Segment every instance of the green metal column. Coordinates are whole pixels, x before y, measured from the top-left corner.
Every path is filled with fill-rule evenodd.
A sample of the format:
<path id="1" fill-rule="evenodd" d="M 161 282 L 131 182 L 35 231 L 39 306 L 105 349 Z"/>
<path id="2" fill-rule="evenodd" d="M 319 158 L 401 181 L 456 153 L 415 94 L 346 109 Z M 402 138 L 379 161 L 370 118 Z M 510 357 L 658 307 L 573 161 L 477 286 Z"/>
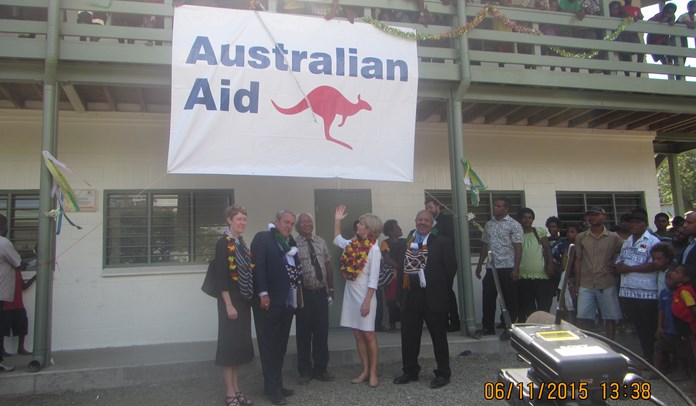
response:
<path id="1" fill-rule="evenodd" d="M 471 269 L 469 234 L 467 215 L 468 209 L 466 198 L 466 189 L 463 183 L 463 168 L 461 164 L 464 154 L 462 123 L 462 105 L 461 100 L 470 84 L 470 70 L 468 56 L 468 37 L 464 34 L 459 40 L 461 78 L 458 88 L 452 91 L 449 98 L 448 131 L 451 184 L 455 209 L 455 240 L 459 262 L 458 283 L 458 303 L 461 322 L 465 326 L 467 335 L 473 336 L 476 329 L 473 283 Z M 457 13 L 459 25 L 466 25 L 465 0 L 457 0 Z"/>
<path id="2" fill-rule="evenodd" d="M 463 157 L 462 107 L 461 102 L 454 99 L 453 93 L 449 100 L 449 143 L 451 178 L 451 185 L 453 193 L 453 201 L 455 208 L 455 241 L 458 252 L 459 266 L 459 271 L 457 276 L 460 319 L 465 326 L 467 334 L 472 336 L 476 330 L 473 284 L 471 269 L 469 230 L 467 216 L 468 210 L 466 188 L 463 182 L 463 167 L 460 162 Z"/>
<path id="3" fill-rule="evenodd" d="M 55 223 L 45 213 L 52 209 L 53 201 L 51 197 L 52 177 L 43 162 L 41 156 L 40 181 L 40 192 L 38 230 L 38 251 L 34 335 L 33 360 L 28 364 L 29 371 L 36 372 L 51 362 L 51 334 L 53 270 L 54 266 L 51 259 L 55 257 Z M 43 106 L 42 151 L 47 151 L 55 156 L 59 91 L 57 85 L 56 73 L 57 69 L 59 46 L 59 34 L 61 17 L 60 6 L 60 0 L 49 1 L 48 13 L 45 68 L 43 90 L 44 97 Z"/>
<path id="4" fill-rule="evenodd" d="M 683 216 L 685 212 L 684 202 L 681 184 L 681 177 L 678 168 L 678 154 L 670 153 L 667 156 L 669 168 L 672 196 L 674 211 L 674 215 L 678 215 Z"/>

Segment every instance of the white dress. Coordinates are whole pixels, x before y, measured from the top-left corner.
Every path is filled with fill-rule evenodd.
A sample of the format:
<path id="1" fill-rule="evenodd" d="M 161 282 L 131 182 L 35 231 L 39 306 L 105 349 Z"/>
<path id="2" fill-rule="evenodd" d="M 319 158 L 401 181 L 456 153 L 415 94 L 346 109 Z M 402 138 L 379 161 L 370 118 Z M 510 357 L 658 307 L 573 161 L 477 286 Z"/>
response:
<path id="1" fill-rule="evenodd" d="M 361 317 L 360 309 L 367 294 L 368 288 L 377 289 L 379 278 L 380 264 L 382 255 L 376 242 L 369 251 L 365 266 L 362 272 L 358 275 L 354 281 L 346 281 L 343 299 L 340 325 L 363 331 L 374 331 L 375 326 L 376 308 L 376 295 L 372 296 L 369 314 L 365 317 Z M 334 244 L 344 249 L 351 242 L 339 236 L 334 240 Z"/>

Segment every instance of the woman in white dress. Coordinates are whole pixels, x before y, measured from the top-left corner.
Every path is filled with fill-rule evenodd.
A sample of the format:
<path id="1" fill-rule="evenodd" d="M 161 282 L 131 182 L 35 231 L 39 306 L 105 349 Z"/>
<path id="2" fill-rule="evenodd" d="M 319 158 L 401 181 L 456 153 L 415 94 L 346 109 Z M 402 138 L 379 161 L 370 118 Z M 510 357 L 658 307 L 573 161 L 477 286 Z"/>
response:
<path id="1" fill-rule="evenodd" d="M 346 327 L 353 328 L 357 348 L 363 368 L 362 372 L 350 382 L 357 384 L 368 381 L 371 387 L 378 387 L 378 342 L 374 331 L 376 310 L 376 299 L 375 292 L 378 286 L 381 255 L 376 239 L 382 232 L 382 221 L 376 215 L 368 213 L 361 216 L 356 227 L 356 237 L 351 240 L 347 240 L 340 235 L 340 223 L 347 215 L 344 204 L 336 207 L 335 218 L 335 235 L 334 244 L 344 250 L 340 262 L 341 271 L 346 280 L 340 325 Z"/>

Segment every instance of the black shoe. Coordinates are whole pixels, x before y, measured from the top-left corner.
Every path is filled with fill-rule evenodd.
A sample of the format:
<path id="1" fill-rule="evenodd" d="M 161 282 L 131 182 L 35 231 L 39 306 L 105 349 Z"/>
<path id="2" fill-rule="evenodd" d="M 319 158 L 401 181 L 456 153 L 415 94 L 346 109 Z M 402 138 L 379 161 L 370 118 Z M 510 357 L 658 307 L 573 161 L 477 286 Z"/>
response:
<path id="1" fill-rule="evenodd" d="M 447 385 L 450 381 L 450 379 L 443 376 L 436 376 L 430 383 L 430 388 L 436 389 Z"/>
<path id="2" fill-rule="evenodd" d="M 499 339 L 502 341 L 506 341 L 510 339 L 510 335 L 508 331 L 509 330 L 505 330 L 500 334 Z"/>
<path id="3" fill-rule="evenodd" d="M 450 324 L 446 330 L 448 332 L 457 332 L 461 330 L 461 327 L 460 322 L 453 322 L 455 323 L 450 323 Z"/>
<path id="4" fill-rule="evenodd" d="M 308 374 L 300 374 L 298 378 L 298 385 L 304 386 L 305 385 L 309 384 L 312 378 L 313 377 Z"/>
<path id="5" fill-rule="evenodd" d="M 481 334 L 482 336 L 486 336 L 495 335 L 496 334 L 495 330 L 489 329 L 483 329 L 481 330 Z"/>
<path id="6" fill-rule="evenodd" d="M 288 403 L 287 402 L 286 398 L 282 395 L 268 395 L 268 397 L 272 404 L 277 405 L 285 405 Z"/>
<path id="7" fill-rule="evenodd" d="M 411 376 L 405 373 L 402 374 L 394 378 L 393 381 L 394 384 L 406 384 L 413 381 L 418 381 L 419 379 L 417 375 L 415 376 Z"/>
<path id="8" fill-rule="evenodd" d="M 286 397 L 293 396 L 294 394 L 294 390 L 283 387 L 281 391 L 282 395 L 282 396 Z"/>
<path id="9" fill-rule="evenodd" d="M 335 380 L 335 376 L 328 372 L 328 371 L 324 371 L 319 373 L 314 373 L 313 378 L 323 382 L 331 382 Z"/>

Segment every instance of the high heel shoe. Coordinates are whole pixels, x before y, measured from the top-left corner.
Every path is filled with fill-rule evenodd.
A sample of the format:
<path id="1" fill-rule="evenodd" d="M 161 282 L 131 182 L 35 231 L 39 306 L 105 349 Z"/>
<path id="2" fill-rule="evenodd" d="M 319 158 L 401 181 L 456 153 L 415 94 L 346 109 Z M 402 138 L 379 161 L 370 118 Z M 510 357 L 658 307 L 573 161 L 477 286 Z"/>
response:
<path id="1" fill-rule="evenodd" d="M 378 379 L 375 379 L 374 382 L 371 378 L 369 381 L 369 386 L 373 388 L 377 388 L 379 386 L 379 382 Z"/>
<path id="2" fill-rule="evenodd" d="M 236 396 L 225 396 L 225 405 L 228 406 L 240 406 L 240 402 L 238 397 Z"/>
<path id="3" fill-rule="evenodd" d="M 241 392 L 236 392 L 236 397 L 238 400 L 240 406 L 251 406 L 255 403 L 252 400 L 247 397 L 244 393 L 240 391 Z"/>

